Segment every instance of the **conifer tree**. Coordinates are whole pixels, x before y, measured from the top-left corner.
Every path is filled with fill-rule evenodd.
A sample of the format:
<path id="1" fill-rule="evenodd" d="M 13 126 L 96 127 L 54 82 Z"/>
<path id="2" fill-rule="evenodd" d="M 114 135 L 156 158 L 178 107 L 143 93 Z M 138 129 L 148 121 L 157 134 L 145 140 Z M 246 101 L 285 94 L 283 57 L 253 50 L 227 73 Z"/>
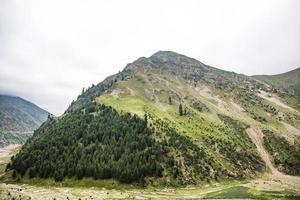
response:
<path id="1" fill-rule="evenodd" d="M 183 111 L 182 104 L 180 102 L 179 109 L 179 115 L 182 116 L 183 115 Z"/>
<path id="2" fill-rule="evenodd" d="M 172 104 L 172 100 L 170 95 L 169 97 L 169 102 L 170 106 Z"/>
<path id="3" fill-rule="evenodd" d="M 146 112 L 144 115 L 144 119 L 146 126 L 148 123 L 148 117 Z"/>

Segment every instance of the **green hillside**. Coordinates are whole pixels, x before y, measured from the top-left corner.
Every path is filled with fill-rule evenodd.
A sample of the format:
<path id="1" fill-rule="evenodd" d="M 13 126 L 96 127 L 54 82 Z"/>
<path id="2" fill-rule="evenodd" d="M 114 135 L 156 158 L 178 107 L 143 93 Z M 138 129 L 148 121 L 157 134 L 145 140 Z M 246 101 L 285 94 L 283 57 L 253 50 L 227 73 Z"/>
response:
<path id="1" fill-rule="evenodd" d="M 285 73 L 274 75 L 257 75 L 253 76 L 254 78 L 265 82 L 275 87 L 283 90 L 287 92 L 295 95 L 300 96 L 300 68 L 298 68 L 291 71 Z"/>
<path id="2" fill-rule="evenodd" d="M 48 112 L 29 102 L 19 97 L 10 96 L 4 95 L 0 95 L 0 134 L 1 132 L 0 139 L 0 146 L 5 144 L 16 143 L 21 143 L 25 142 L 27 138 L 31 136 L 34 130 L 38 128 L 47 118 Z"/>
<path id="3" fill-rule="evenodd" d="M 284 101 L 299 111 L 300 111 L 300 68 L 298 68 L 291 71 L 285 73 L 274 75 L 256 75 L 252 77 L 256 79 L 264 82 L 268 84 L 274 88 L 273 90 L 281 96 Z"/>
<path id="4" fill-rule="evenodd" d="M 221 70 L 204 64 L 192 58 L 169 51 L 160 51 L 148 58 L 143 57 L 127 65 L 124 70 L 87 89 L 73 102 L 62 116 L 47 122 L 35 132 L 34 136 L 24 145 L 19 153 L 13 158 L 9 168 L 14 178 L 50 177 L 58 181 L 68 178 L 75 178 L 92 177 L 96 179 L 107 179 L 112 178 L 121 182 L 130 183 L 157 184 L 177 185 L 200 184 L 228 179 L 242 179 L 255 177 L 267 171 L 268 167 L 260 156 L 255 143 L 249 135 L 249 130 L 260 129 L 273 131 L 276 136 L 284 136 L 290 140 L 297 140 L 296 136 L 288 131 L 286 124 L 296 129 L 300 127 L 300 114 L 284 104 L 280 104 L 280 97 L 276 96 L 276 101 L 271 101 L 268 97 L 269 88 L 267 84 L 247 76 Z M 296 161 L 299 150 L 296 146 L 289 163 L 282 162 L 284 173 L 295 174 Z M 276 152 L 284 145 L 275 140 L 274 149 L 267 150 Z"/>

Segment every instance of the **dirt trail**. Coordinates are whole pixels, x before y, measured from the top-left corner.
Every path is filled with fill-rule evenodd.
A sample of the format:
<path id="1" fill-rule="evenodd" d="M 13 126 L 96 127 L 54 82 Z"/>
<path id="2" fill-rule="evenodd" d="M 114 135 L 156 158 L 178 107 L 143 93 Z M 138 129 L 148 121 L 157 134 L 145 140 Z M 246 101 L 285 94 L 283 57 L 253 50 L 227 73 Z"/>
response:
<path id="1" fill-rule="evenodd" d="M 292 108 L 286 104 L 281 101 L 280 100 L 278 97 L 274 96 L 270 96 L 268 95 L 272 95 L 266 92 L 262 91 L 260 92 L 262 93 L 258 93 L 258 97 L 259 96 L 277 105 L 281 107 L 289 110 L 293 112 L 298 113 L 298 111 L 293 108 Z"/>
<path id="2" fill-rule="evenodd" d="M 0 148 L 0 158 L 9 156 L 10 152 L 11 154 L 13 150 L 20 146 L 19 144 L 11 144 L 9 145 L 8 145 L 2 148 Z"/>
<path id="3" fill-rule="evenodd" d="M 289 124 L 282 121 L 281 122 L 288 131 L 292 134 L 296 136 L 300 136 L 300 130 L 293 126 Z"/>
<path id="4" fill-rule="evenodd" d="M 20 147 L 20 145 L 18 144 L 12 144 L 8 145 L 4 147 L 0 148 L 0 164 L 7 164 L 8 161 L 13 153 L 14 150 Z"/>
<path id="5" fill-rule="evenodd" d="M 278 173 L 280 173 L 273 165 L 271 161 L 270 157 L 268 153 L 264 147 L 263 144 L 263 134 L 259 128 L 255 128 L 251 127 L 246 130 L 247 134 L 248 134 L 252 141 L 256 146 L 259 154 L 265 163 L 268 168 L 270 169 L 273 174 Z"/>
<path id="6" fill-rule="evenodd" d="M 270 156 L 266 150 L 263 145 L 263 134 L 259 128 L 253 127 L 249 127 L 246 131 L 249 136 L 253 142 L 256 146 L 259 154 L 263 160 L 265 162 L 267 167 L 271 170 L 271 176 L 270 174 L 271 182 L 276 183 L 276 184 L 281 183 L 282 187 L 285 188 L 292 188 L 297 191 L 300 192 L 300 177 L 298 176 L 294 176 L 286 175 L 279 171 L 275 168 L 271 161 Z"/>
<path id="7" fill-rule="evenodd" d="M 208 100 L 215 104 L 220 108 L 226 109 L 228 106 L 225 101 L 220 98 L 219 95 L 214 94 L 211 89 L 210 89 L 206 86 L 199 86 L 201 87 L 196 87 L 195 89 L 198 93 L 197 92 L 198 96 L 197 94 L 198 98 L 199 96 Z"/>

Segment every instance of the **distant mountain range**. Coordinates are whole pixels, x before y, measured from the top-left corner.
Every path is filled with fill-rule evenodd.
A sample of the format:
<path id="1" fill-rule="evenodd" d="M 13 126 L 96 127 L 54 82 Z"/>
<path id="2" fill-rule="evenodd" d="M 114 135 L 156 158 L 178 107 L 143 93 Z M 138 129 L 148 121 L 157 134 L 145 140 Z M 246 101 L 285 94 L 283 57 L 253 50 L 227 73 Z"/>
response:
<path id="1" fill-rule="evenodd" d="M 299 101 L 297 79 L 294 72 L 276 76 L 266 76 L 257 76 L 251 77 L 218 69 L 202 63 L 192 58 L 169 51 L 160 51 L 148 58 L 142 57 L 127 65 L 122 71 L 83 91 L 61 117 L 47 121 L 22 148 L 20 152 L 11 162 L 10 169 L 14 171 L 14 175 L 21 177 L 27 173 L 30 177 L 52 177 L 57 181 L 62 181 L 65 177 L 104 179 L 112 178 L 126 183 L 159 184 L 173 185 L 204 184 L 208 182 L 255 177 L 271 169 L 277 169 L 281 172 L 293 175 L 300 175 L 300 147 L 299 130 L 300 126 Z"/>
<path id="2" fill-rule="evenodd" d="M 42 109 L 34 104 L 19 97 L 4 95 L 0 95 L 0 134 L 1 132 L 0 139 L 0 146 L 1 146 L 13 143 L 23 143 L 28 137 L 32 136 L 34 130 L 38 128 L 42 123 L 46 121 L 48 114 L 48 112 Z"/>

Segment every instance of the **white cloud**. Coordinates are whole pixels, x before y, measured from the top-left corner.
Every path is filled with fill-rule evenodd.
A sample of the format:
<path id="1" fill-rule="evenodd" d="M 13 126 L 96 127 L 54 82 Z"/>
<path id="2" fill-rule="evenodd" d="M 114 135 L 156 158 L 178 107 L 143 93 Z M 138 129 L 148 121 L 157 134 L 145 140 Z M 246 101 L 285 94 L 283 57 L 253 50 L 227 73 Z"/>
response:
<path id="1" fill-rule="evenodd" d="M 82 88 L 101 81 L 106 77 L 119 71 L 128 63 L 142 56 L 149 56 L 159 50 L 170 50 L 188 55 L 208 64 L 227 70 L 248 74 L 273 74 L 287 71 L 300 66 L 300 30 L 300 2 L 296 0 L 272 0 L 241 1 L 237 0 L 219 1 L 166 0 L 92 1 L 59 0 L 45 1 L 39 0 L 27 1 L 1 0 L 0 8 L 0 91 L 20 96 L 36 103 L 42 107 L 56 114 L 61 114 L 72 100 L 76 98 Z"/>

